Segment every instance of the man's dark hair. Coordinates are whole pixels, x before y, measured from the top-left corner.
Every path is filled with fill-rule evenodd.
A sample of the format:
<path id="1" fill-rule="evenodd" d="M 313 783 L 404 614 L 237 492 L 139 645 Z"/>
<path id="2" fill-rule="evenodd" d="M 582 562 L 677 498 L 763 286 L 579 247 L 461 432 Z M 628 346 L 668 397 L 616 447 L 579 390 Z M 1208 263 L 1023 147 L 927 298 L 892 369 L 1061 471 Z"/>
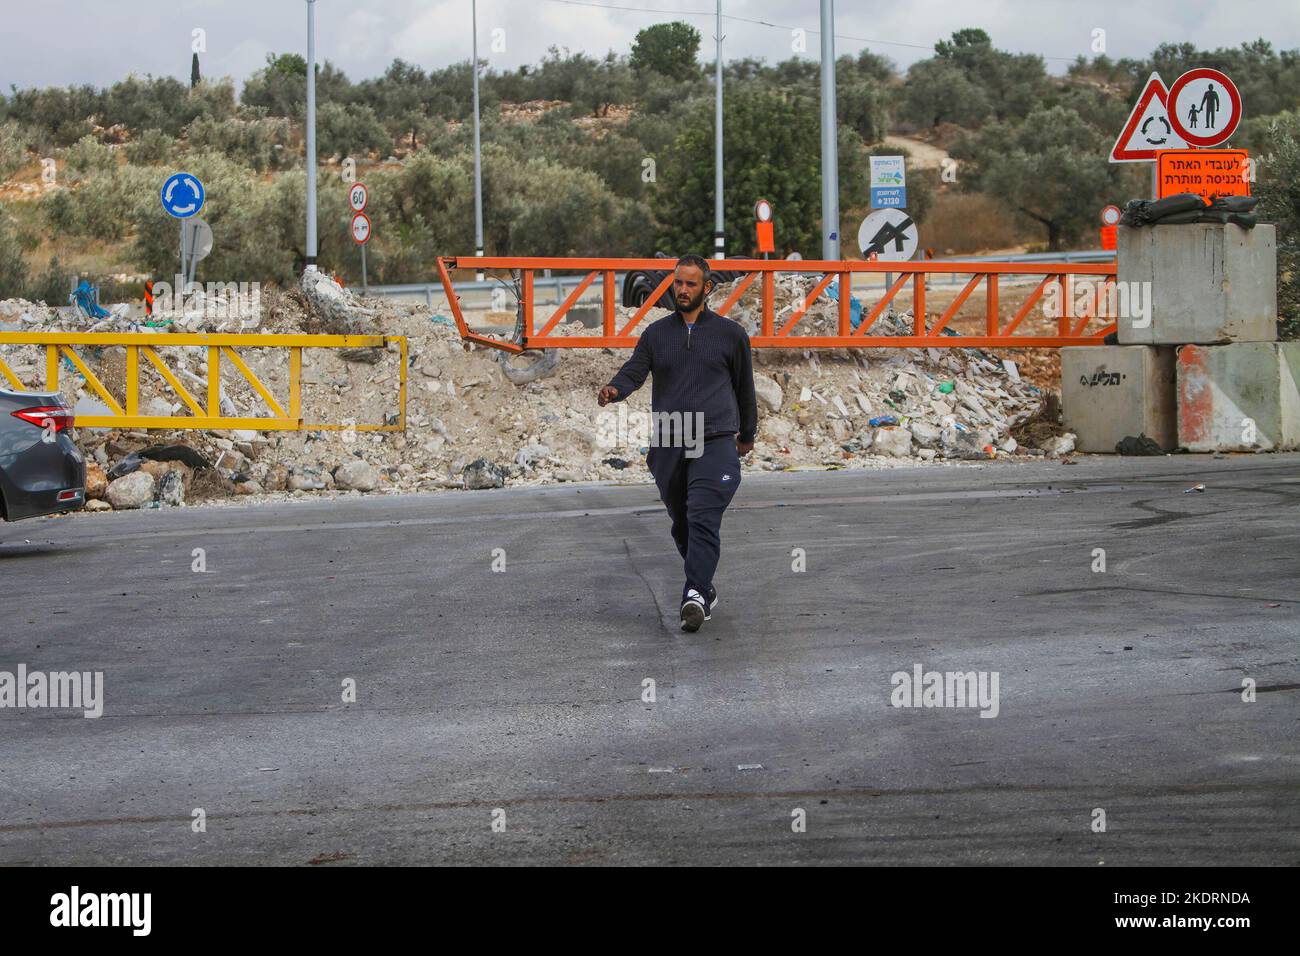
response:
<path id="1" fill-rule="evenodd" d="M 704 258 L 695 254 L 688 254 L 680 257 L 677 263 L 677 267 L 686 266 L 692 266 L 698 268 L 702 271 L 702 282 L 707 285 L 711 281 L 710 274 L 710 267 L 708 261 Z"/>

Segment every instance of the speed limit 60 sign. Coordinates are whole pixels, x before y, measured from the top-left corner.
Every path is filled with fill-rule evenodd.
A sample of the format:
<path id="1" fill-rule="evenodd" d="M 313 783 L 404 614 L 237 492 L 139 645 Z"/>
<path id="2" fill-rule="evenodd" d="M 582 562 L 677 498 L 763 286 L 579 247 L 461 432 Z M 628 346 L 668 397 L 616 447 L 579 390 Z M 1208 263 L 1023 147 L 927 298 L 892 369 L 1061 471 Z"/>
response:
<path id="1" fill-rule="evenodd" d="M 353 211 L 358 212 L 362 212 L 366 207 L 368 199 L 368 192 L 367 187 L 363 184 L 358 182 L 352 185 L 349 190 L 349 204 Z"/>

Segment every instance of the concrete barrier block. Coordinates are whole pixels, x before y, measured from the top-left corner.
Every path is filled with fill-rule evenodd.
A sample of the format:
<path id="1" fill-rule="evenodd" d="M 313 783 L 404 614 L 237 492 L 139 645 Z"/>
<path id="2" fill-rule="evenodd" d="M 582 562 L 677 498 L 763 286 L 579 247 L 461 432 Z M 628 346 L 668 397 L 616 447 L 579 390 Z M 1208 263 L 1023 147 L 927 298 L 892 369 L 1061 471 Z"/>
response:
<path id="1" fill-rule="evenodd" d="M 1070 346 L 1061 349 L 1062 414 L 1065 427 L 1076 434 L 1076 447 L 1083 452 L 1114 453 L 1116 444 L 1126 437 L 1145 434 L 1166 450 L 1177 447 L 1175 351 L 1172 347 L 1130 346 Z"/>
<path id="2" fill-rule="evenodd" d="M 1233 224 L 1197 224 L 1137 228 L 1119 227 L 1117 245 L 1117 282 L 1121 307 L 1125 296 L 1139 307 L 1126 309 L 1118 317 L 1117 337 L 1120 344 L 1218 344 L 1236 342 L 1270 342 L 1276 340 L 1277 300 L 1277 256 L 1275 226 L 1265 223 L 1248 230 Z"/>
<path id="3" fill-rule="evenodd" d="M 1282 343 L 1239 343 L 1216 346 L 1187 346 L 1179 350 L 1177 361 L 1178 409 L 1178 443 L 1192 452 L 1300 449 L 1300 343 Z"/>

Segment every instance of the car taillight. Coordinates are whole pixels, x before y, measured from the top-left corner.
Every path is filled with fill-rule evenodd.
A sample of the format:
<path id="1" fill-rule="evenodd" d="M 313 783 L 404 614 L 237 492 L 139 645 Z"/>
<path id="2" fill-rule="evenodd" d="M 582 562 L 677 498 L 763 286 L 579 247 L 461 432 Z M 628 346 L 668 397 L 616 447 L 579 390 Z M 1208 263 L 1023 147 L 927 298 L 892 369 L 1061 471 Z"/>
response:
<path id="1" fill-rule="evenodd" d="M 35 426 L 43 429 L 52 426 L 53 430 L 57 432 L 72 428 L 75 423 L 75 417 L 71 409 L 65 406 L 36 406 L 12 412 L 12 416 L 26 421 Z"/>

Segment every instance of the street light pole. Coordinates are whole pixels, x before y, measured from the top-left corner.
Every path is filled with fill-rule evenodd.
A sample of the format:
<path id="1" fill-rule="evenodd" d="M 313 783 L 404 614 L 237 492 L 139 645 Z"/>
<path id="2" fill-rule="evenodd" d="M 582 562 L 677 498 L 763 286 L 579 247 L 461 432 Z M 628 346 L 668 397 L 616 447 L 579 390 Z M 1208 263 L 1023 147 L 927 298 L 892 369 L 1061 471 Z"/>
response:
<path id="1" fill-rule="evenodd" d="M 826 260 L 840 259 L 837 138 L 833 0 L 821 0 L 821 168 L 822 190 L 822 257 Z"/>
<path id="2" fill-rule="evenodd" d="M 716 49 L 715 78 L 715 209 L 714 258 L 721 259 L 725 257 L 724 196 L 723 163 L 723 79 L 721 1 L 717 0 L 715 33 Z"/>
<path id="3" fill-rule="evenodd" d="M 315 271 L 318 251 L 317 240 L 317 185 L 315 63 L 315 35 L 314 0 L 307 0 L 307 78 L 306 101 L 306 245 L 306 271 Z"/>
<path id="4" fill-rule="evenodd" d="M 479 91 L 479 84 L 477 54 L 477 25 L 476 0 L 472 1 L 473 34 L 472 47 L 473 101 L 474 196 L 475 202 L 475 237 L 476 255 L 481 258 L 484 254 L 481 162 Z M 484 274 L 481 270 L 477 272 L 477 281 L 483 281 Z"/>

